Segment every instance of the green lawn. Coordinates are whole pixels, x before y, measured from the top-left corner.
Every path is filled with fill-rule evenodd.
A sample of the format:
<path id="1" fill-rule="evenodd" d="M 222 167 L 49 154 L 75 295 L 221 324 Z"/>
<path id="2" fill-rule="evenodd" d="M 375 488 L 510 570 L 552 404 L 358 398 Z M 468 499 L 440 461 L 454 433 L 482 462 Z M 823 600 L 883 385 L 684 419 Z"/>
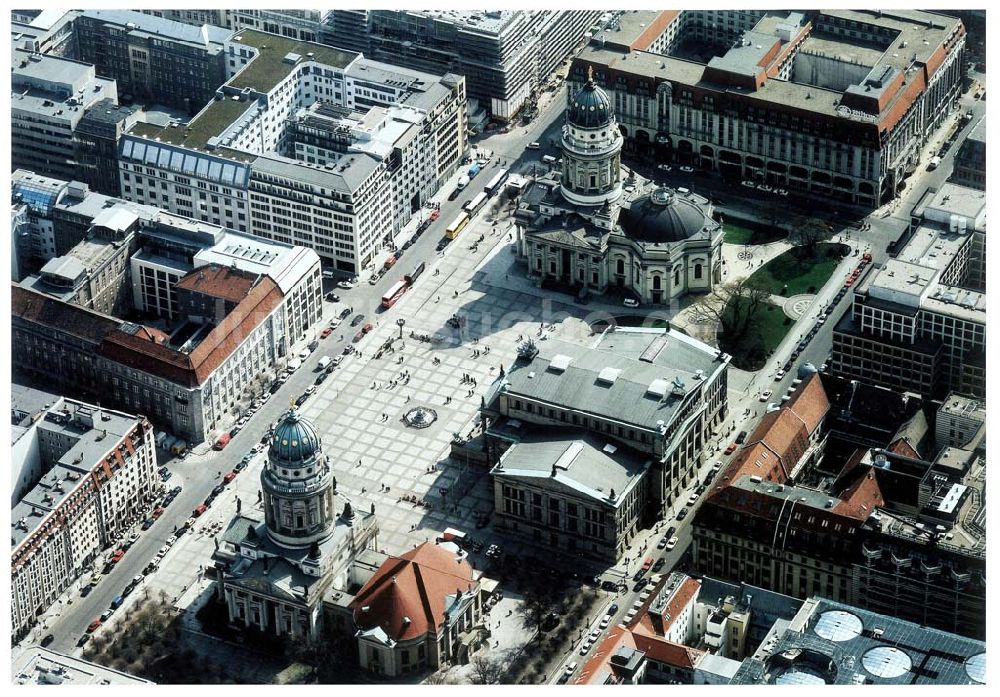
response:
<path id="1" fill-rule="evenodd" d="M 783 294 L 788 297 L 799 294 L 817 292 L 829 279 L 837 265 L 846 246 L 835 243 L 821 243 L 811 248 L 794 247 L 769 262 L 755 272 L 750 278 L 751 283 L 779 296 L 786 285 L 788 290 Z"/>
<path id="2" fill-rule="evenodd" d="M 755 315 L 756 323 L 743 338 L 735 342 L 731 341 L 724 335 L 719 338 L 720 348 L 733 356 L 732 362 L 733 366 L 745 370 L 757 370 L 763 367 L 794 323 L 789 320 L 786 324 L 786 316 L 780 307 L 769 303 L 764 303 L 758 309 Z"/>
<path id="3" fill-rule="evenodd" d="M 742 245 L 754 245 L 765 244 L 783 239 L 787 236 L 787 231 L 782 228 L 765 225 L 736 218 L 731 218 L 723 220 L 724 243 Z"/>

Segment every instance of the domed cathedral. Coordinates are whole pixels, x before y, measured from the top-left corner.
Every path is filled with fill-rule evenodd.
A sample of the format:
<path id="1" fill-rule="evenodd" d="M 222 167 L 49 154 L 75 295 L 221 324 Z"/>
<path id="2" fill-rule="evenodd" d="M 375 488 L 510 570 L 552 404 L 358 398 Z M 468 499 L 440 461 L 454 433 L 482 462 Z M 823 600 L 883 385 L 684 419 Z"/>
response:
<path id="1" fill-rule="evenodd" d="M 689 292 L 708 292 L 721 280 L 723 231 L 708 200 L 684 188 L 664 189 L 621 165 L 623 137 L 610 98 L 590 77 L 586 84 L 568 100 L 560 143 L 562 168 L 540 177 L 523 196 L 517 213 L 518 260 L 527 266 L 527 275 L 537 283 L 582 294 L 603 294 L 610 289 L 650 305 L 665 305 Z"/>
<path id="2" fill-rule="evenodd" d="M 273 433 L 268 453 L 268 462 L 261 474 L 262 498 L 268 535 L 275 543 L 288 547 L 300 547 L 324 540 L 331 534 L 335 517 L 334 502 L 333 474 L 322 448 L 320 439 L 309 422 L 300 417 L 296 409 L 291 409 Z"/>
<path id="3" fill-rule="evenodd" d="M 222 536 L 216 540 L 215 562 L 218 596 L 227 606 L 230 623 L 280 636 L 316 638 L 323 628 L 323 600 L 337 588 L 349 587 L 349 568 L 358 555 L 377 548 L 378 527 L 373 505 L 370 512 L 355 511 L 348 499 L 338 504 L 336 477 L 315 428 L 293 406 L 273 429 L 261 474 L 258 501 L 253 507 L 237 498 L 237 513 Z"/>

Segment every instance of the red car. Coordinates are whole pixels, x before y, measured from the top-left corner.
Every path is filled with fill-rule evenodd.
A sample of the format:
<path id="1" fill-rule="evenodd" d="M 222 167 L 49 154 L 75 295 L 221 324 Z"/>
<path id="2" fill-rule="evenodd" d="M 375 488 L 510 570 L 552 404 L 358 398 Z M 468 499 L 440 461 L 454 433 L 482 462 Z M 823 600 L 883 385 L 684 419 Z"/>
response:
<path id="1" fill-rule="evenodd" d="M 125 550 L 117 549 L 113 554 L 111 558 L 111 563 L 116 563 L 122 559 L 125 553 Z"/>
<path id="2" fill-rule="evenodd" d="M 201 504 L 195 508 L 193 512 L 193 517 L 200 517 L 208 508 L 203 504 Z"/>
<path id="3" fill-rule="evenodd" d="M 157 507 L 153 512 L 151 516 L 154 520 L 159 518 L 165 511 L 165 508 L 161 507 Z"/>
<path id="4" fill-rule="evenodd" d="M 437 221 L 440 216 L 440 210 L 435 209 L 437 210 L 432 211 L 429 217 L 430 222 L 431 221 Z"/>
<path id="5" fill-rule="evenodd" d="M 230 482 L 237 476 L 237 472 L 233 471 L 228 472 L 225 476 L 224 474 L 223 480 L 226 484 Z"/>
<path id="6" fill-rule="evenodd" d="M 366 334 L 372 331 L 373 327 L 370 323 L 366 323 L 361 330 L 363 334 Z"/>
<path id="7" fill-rule="evenodd" d="M 867 262 L 870 262 L 872 258 L 871 253 L 867 252 L 862 255 L 862 259 Z"/>
<path id="8" fill-rule="evenodd" d="M 328 327 L 321 332 L 321 338 L 326 338 L 333 332 L 332 328 Z"/>
<path id="9" fill-rule="evenodd" d="M 653 565 L 654 561 L 652 557 L 647 557 L 644 562 L 642 568 L 644 571 L 648 571 Z"/>
<path id="10" fill-rule="evenodd" d="M 86 631 L 88 633 L 92 633 L 102 625 L 102 621 L 98 618 L 91 622 Z"/>
<path id="11" fill-rule="evenodd" d="M 729 455 L 733 453 L 737 448 L 738 447 L 736 443 L 732 443 L 725 449 L 724 453 L 725 455 Z"/>
<path id="12" fill-rule="evenodd" d="M 845 287 L 850 287 L 854 285 L 855 279 L 854 277 L 849 277 L 845 283 Z"/>

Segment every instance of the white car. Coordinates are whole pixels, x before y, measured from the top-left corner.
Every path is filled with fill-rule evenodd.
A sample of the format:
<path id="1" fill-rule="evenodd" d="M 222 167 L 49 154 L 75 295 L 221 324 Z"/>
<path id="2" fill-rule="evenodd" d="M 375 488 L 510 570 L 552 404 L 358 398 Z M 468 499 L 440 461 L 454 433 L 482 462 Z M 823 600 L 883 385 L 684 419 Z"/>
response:
<path id="1" fill-rule="evenodd" d="M 611 621 L 612 617 L 611 615 L 607 615 L 601 620 L 600 627 L 602 630 L 608 627 Z"/>
<path id="2" fill-rule="evenodd" d="M 380 274 L 376 273 L 375 273 L 370 277 L 369 281 L 370 285 L 375 285 L 379 280 L 381 276 Z"/>
<path id="3" fill-rule="evenodd" d="M 526 149 L 533 150 L 537 150 L 541 147 L 539 142 L 530 142 L 526 147 Z"/>
<path id="4" fill-rule="evenodd" d="M 788 195 L 788 191 L 784 189 L 778 189 L 774 190 L 776 191 L 774 192 L 780 196 L 786 196 Z"/>
<path id="5" fill-rule="evenodd" d="M 756 186 L 752 180 L 745 180 L 741 182 L 742 186 L 749 188 L 755 188 L 755 185 Z"/>
<path id="6" fill-rule="evenodd" d="M 565 672 L 567 675 L 571 675 L 577 668 L 577 663 L 574 661 L 566 665 Z"/>
<path id="7" fill-rule="evenodd" d="M 625 298 L 623 302 L 623 306 L 630 308 L 639 308 L 639 303 L 636 299 L 632 298 Z"/>
<path id="8" fill-rule="evenodd" d="M 689 166 L 681 166 L 679 171 L 686 173 L 690 173 L 694 172 L 694 168 Z"/>
<path id="9" fill-rule="evenodd" d="M 785 372 L 783 369 L 779 370 L 778 370 L 776 374 L 774 379 L 776 382 L 781 380 L 785 376 Z"/>
<path id="10" fill-rule="evenodd" d="M 766 402 L 772 394 L 772 390 L 765 390 L 761 392 L 759 399 L 760 402 Z"/>
<path id="11" fill-rule="evenodd" d="M 678 539 L 675 535 L 668 540 L 666 547 L 668 551 L 672 550 L 677 545 Z"/>
<path id="12" fill-rule="evenodd" d="M 592 641 L 591 643 L 589 639 L 583 643 L 579 651 L 579 655 L 583 656 L 587 654 L 592 646 Z"/>
<path id="13" fill-rule="evenodd" d="M 668 172 L 672 171 L 672 167 L 668 164 L 659 164 L 657 167 L 658 170 Z"/>
<path id="14" fill-rule="evenodd" d="M 689 497 L 687 501 L 688 505 L 692 505 L 696 503 L 698 500 L 698 494 L 696 493 L 692 493 Z"/>
<path id="15" fill-rule="evenodd" d="M 337 287 L 345 290 L 349 290 L 353 288 L 354 284 L 350 282 L 345 280 L 346 281 L 341 281 L 337 283 Z"/>
<path id="16" fill-rule="evenodd" d="M 332 328 L 336 328 L 341 324 L 341 320 L 340 319 L 335 317 L 336 318 L 332 318 L 329 322 L 329 327 Z"/>
<path id="17" fill-rule="evenodd" d="M 722 462 L 717 460 L 718 461 L 715 461 L 713 465 L 712 470 L 717 472 L 718 471 L 722 468 Z"/>
<path id="18" fill-rule="evenodd" d="M 331 270 L 323 270 L 321 275 L 325 278 L 333 278 L 335 275 L 333 271 Z"/>
<path id="19" fill-rule="evenodd" d="M 311 353 L 311 352 L 308 348 L 304 348 L 298 353 L 299 359 L 303 360 L 307 359 Z"/>

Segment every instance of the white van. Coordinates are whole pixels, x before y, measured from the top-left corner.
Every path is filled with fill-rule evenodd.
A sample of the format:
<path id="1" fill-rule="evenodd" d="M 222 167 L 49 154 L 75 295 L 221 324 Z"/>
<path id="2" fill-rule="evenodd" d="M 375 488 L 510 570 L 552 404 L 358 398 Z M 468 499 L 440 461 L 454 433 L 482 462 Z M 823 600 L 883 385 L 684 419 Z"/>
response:
<path id="1" fill-rule="evenodd" d="M 318 362 L 318 369 L 323 370 L 327 368 L 330 364 L 332 362 L 332 358 L 329 356 L 322 356 Z"/>
<path id="2" fill-rule="evenodd" d="M 293 372 L 299 368 L 302 364 L 300 360 L 293 358 L 288 362 L 287 366 L 287 370 L 289 373 Z"/>
<path id="3" fill-rule="evenodd" d="M 541 159 L 543 163 L 549 164 L 553 164 L 557 161 L 556 158 L 550 155 L 543 155 Z"/>
<path id="4" fill-rule="evenodd" d="M 540 149 L 540 143 L 536 141 L 537 142 L 532 142 L 527 145 L 526 148 L 530 150 L 536 150 Z"/>

